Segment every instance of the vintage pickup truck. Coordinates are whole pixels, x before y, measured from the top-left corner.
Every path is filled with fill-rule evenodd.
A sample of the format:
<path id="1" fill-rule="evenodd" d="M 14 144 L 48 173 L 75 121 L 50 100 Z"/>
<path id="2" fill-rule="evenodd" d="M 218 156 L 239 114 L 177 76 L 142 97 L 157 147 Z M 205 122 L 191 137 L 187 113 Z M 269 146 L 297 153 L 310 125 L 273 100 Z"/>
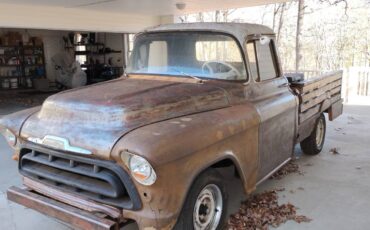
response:
<path id="1" fill-rule="evenodd" d="M 75 228 L 84 229 L 118 229 L 133 221 L 141 229 L 221 229 L 225 222 L 230 189 L 226 187 L 220 168 L 231 168 L 240 180 L 246 194 L 250 194 L 263 181 L 292 158 L 295 145 L 299 142 L 304 153 L 312 155 L 320 152 L 323 148 L 326 126 L 324 112 L 332 120 L 342 113 L 341 86 L 342 72 L 327 73 L 308 80 L 297 73 L 285 76 L 281 70 L 272 29 L 260 25 L 231 23 L 196 23 L 166 25 L 155 27 L 137 35 L 131 59 L 125 75 L 118 79 L 81 88 L 62 92 L 49 97 L 42 106 L 22 111 L 3 117 L 0 121 L 2 132 L 18 158 L 19 171 L 23 178 L 24 187 L 10 187 L 7 193 L 8 199 L 67 223 Z"/>

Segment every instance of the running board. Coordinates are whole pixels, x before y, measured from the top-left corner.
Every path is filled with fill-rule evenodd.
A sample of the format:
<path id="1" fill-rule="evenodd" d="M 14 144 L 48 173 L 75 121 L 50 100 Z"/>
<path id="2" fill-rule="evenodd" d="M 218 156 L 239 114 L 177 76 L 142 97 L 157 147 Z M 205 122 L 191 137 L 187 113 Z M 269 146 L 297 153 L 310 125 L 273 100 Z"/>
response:
<path id="1" fill-rule="evenodd" d="M 270 177 L 282 167 L 289 162 L 292 158 L 290 157 L 286 160 L 272 171 L 260 180 L 257 182 L 256 186 L 257 186 L 266 180 Z"/>

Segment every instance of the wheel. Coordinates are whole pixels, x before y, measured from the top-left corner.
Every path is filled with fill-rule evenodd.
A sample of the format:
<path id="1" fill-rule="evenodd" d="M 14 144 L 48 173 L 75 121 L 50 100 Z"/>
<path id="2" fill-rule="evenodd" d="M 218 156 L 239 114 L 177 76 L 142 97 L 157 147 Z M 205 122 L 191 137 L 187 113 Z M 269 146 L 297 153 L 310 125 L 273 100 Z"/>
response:
<path id="1" fill-rule="evenodd" d="M 303 140 L 300 144 L 301 148 L 305 154 L 310 155 L 315 155 L 320 153 L 323 147 L 325 139 L 326 129 L 326 124 L 325 117 L 322 113 L 319 118 L 318 118 L 316 122 L 315 127 L 310 136 Z"/>
<path id="2" fill-rule="evenodd" d="M 225 221 L 227 202 L 227 192 L 221 175 L 214 169 L 208 169 L 200 175 L 193 184 L 188 194 L 176 225 L 173 229 L 180 230 L 211 230 L 222 229 Z"/>

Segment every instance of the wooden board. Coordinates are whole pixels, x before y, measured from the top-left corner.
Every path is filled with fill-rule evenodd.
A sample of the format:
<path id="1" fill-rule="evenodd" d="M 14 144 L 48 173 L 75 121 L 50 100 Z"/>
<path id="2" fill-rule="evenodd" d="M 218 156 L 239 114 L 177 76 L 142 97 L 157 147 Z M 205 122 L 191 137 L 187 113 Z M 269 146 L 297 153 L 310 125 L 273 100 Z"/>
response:
<path id="1" fill-rule="evenodd" d="M 299 122 L 301 123 L 305 121 L 306 120 L 319 112 L 320 110 L 321 105 L 319 104 L 315 106 L 316 107 L 311 108 L 308 110 L 304 112 L 299 114 Z"/>
<path id="2" fill-rule="evenodd" d="M 303 112 L 312 107 L 313 107 L 318 104 L 322 102 L 326 99 L 330 99 L 331 97 L 330 91 L 329 91 L 315 98 L 310 100 L 305 103 L 302 103 L 300 106 L 300 111 Z"/>
<path id="3" fill-rule="evenodd" d="M 294 83 L 290 86 L 298 93 L 300 103 L 299 110 L 299 123 L 301 123 L 318 113 L 327 110 L 334 103 L 341 99 L 342 73 L 342 71 L 338 71 L 330 73 L 302 82 L 298 83 Z"/>
<path id="4" fill-rule="evenodd" d="M 302 101 L 306 101 L 319 96 L 329 91 L 333 88 L 335 88 L 342 85 L 341 79 L 335 81 L 323 86 L 324 87 L 319 87 L 318 89 L 302 95 L 301 96 Z"/>
<path id="5" fill-rule="evenodd" d="M 300 92 L 300 94 L 306 94 L 312 91 L 313 90 L 318 89 L 323 86 L 337 80 L 341 80 L 342 78 L 342 71 L 338 71 L 330 73 L 305 81 L 297 83 L 293 83 L 292 86 L 294 88 L 298 89 Z"/>

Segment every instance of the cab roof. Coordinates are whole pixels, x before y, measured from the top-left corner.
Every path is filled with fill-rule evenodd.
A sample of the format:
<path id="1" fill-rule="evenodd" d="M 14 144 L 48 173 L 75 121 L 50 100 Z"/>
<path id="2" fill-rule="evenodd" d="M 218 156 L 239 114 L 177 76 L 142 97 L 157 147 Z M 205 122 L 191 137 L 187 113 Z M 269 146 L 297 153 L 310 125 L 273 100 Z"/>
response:
<path id="1" fill-rule="evenodd" d="M 187 23 L 167 24 L 154 27 L 145 30 L 144 32 L 156 32 L 179 31 L 202 31 L 219 32 L 228 34 L 232 35 L 237 38 L 241 42 L 243 42 L 247 36 L 254 35 L 273 35 L 274 31 L 268 27 L 263 25 L 246 23 L 230 23 L 208 22 L 203 22 L 199 23 Z"/>

